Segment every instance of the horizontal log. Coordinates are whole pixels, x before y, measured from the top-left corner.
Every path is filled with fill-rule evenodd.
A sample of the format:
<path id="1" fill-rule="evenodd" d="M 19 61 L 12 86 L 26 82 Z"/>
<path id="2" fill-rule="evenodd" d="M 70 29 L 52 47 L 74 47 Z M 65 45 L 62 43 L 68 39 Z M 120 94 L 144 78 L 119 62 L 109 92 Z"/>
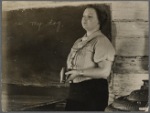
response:
<path id="1" fill-rule="evenodd" d="M 144 10 L 148 10 L 148 4 L 149 6 L 148 1 L 137 1 L 139 2 L 135 1 L 120 1 L 122 2 L 118 1 L 120 2 L 112 2 L 113 6 L 112 5 L 112 10 L 125 10 L 123 9 L 128 10 L 133 9 Z"/>
<path id="2" fill-rule="evenodd" d="M 114 44 L 116 49 L 116 54 L 120 56 L 147 56 L 149 55 L 148 51 L 149 39 L 147 38 L 129 38 L 123 37 L 125 38 L 115 39 L 114 43 L 116 44 Z"/>
<path id="3" fill-rule="evenodd" d="M 114 74 L 113 77 L 113 92 L 115 96 L 123 96 L 128 95 L 134 90 L 140 89 L 143 84 L 143 81 L 141 80 L 148 80 L 149 76 L 148 74 Z"/>
<path id="4" fill-rule="evenodd" d="M 125 19 L 132 20 L 136 20 L 141 19 L 139 20 L 144 20 L 148 21 L 148 1 L 140 2 L 141 1 L 136 2 L 138 1 L 120 1 L 122 2 L 118 2 L 112 3 L 112 20 L 118 20 Z"/>
<path id="5" fill-rule="evenodd" d="M 136 21 L 134 22 L 113 22 L 112 25 L 112 36 L 113 38 L 117 38 L 132 37 L 141 37 L 148 38 L 148 33 L 149 25 L 148 27 L 149 23 L 147 22 L 138 22 L 140 21 L 136 22 Z"/>
<path id="6" fill-rule="evenodd" d="M 148 57 L 123 57 L 117 56 L 115 59 L 114 67 L 113 71 L 114 69 L 114 73 L 124 74 L 127 73 L 129 74 L 132 73 L 140 74 L 141 72 L 141 74 L 146 73 L 148 73 Z"/>

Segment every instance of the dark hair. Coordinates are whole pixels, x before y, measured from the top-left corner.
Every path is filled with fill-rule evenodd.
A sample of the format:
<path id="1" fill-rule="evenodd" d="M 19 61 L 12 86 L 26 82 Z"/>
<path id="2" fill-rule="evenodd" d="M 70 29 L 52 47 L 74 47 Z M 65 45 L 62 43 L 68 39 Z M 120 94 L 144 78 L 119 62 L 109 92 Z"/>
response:
<path id="1" fill-rule="evenodd" d="M 90 8 L 94 9 L 96 12 L 100 25 L 100 29 L 102 29 L 105 24 L 107 20 L 107 13 L 104 11 L 100 10 L 100 7 L 99 9 L 97 5 L 87 5 L 85 9 Z"/>

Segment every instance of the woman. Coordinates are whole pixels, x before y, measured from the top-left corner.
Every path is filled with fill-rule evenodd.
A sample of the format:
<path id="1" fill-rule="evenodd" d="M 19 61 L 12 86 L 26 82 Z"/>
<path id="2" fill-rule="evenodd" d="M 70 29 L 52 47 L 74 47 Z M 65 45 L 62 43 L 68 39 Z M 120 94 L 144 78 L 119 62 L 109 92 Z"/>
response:
<path id="1" fill-rule="evenodd" d="M 69 95 L 66 106 L 66 111 L 104 111 L 104 110 L 108 103 L 108 87 L 107 78 L 110 74 L 112 65 L 114 59 L 115 51 L 112 45 L 108 39 L 104 36 L 100 30 L 102 23 L 101 14 L 99 17 L 99 12 L 97 8 L 93 6 L 88 6 L 84 11 L 81 23 L 82 23 L 82 27 L 85 29 L 86 33 L 83 37 L 78 39 L 74 44 L 68 57 L 67 62 L 67 68 L 72 71 L 70 71 L 66 72 L 67 80 L 70 84 L 70 88 Z"/>

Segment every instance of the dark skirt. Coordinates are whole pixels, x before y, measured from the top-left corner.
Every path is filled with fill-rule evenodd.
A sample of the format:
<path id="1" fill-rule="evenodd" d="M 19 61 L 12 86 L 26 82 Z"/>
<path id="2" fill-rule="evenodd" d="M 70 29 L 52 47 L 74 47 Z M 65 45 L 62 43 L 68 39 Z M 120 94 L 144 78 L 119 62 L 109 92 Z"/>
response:
<path id="1" fill-rule="evenodd" d="M 108 83 L 106 79 L 91 79 L 93 80 L 89 80 L 78 83 L 71 83 L 70 86 L 69 97 L 68 97 L 65 110 L 68 111 L 104 111 L 108 104 L 108 94 L 109 96 L 108 87 Z"/>

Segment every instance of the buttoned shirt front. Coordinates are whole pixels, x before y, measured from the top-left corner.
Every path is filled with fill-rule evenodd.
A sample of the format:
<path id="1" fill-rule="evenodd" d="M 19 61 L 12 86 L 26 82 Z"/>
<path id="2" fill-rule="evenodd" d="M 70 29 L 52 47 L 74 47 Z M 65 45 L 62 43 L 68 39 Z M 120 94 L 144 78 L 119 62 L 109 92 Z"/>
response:
<path id="1" fill-rule="evenodd" d="M 109 40 L 108 39 L 108 38 L 103 35 L 100 30 L 99 30 L 95 32 L 88 37 L 85 35 L 77 40 L 74 44 L 68 56 L 67 63 L 67 68 L 70 69 L 86 69 L 90 68 L 97 67 L 97 63 L 102 61 L 105 60 L 113 61 L 114 59 L 115 54 L 115 50 L 113 46 Z M 73 82 L 76 83 L 91 79 L 90 77 L 79 76 L 74 79 Z"/>

